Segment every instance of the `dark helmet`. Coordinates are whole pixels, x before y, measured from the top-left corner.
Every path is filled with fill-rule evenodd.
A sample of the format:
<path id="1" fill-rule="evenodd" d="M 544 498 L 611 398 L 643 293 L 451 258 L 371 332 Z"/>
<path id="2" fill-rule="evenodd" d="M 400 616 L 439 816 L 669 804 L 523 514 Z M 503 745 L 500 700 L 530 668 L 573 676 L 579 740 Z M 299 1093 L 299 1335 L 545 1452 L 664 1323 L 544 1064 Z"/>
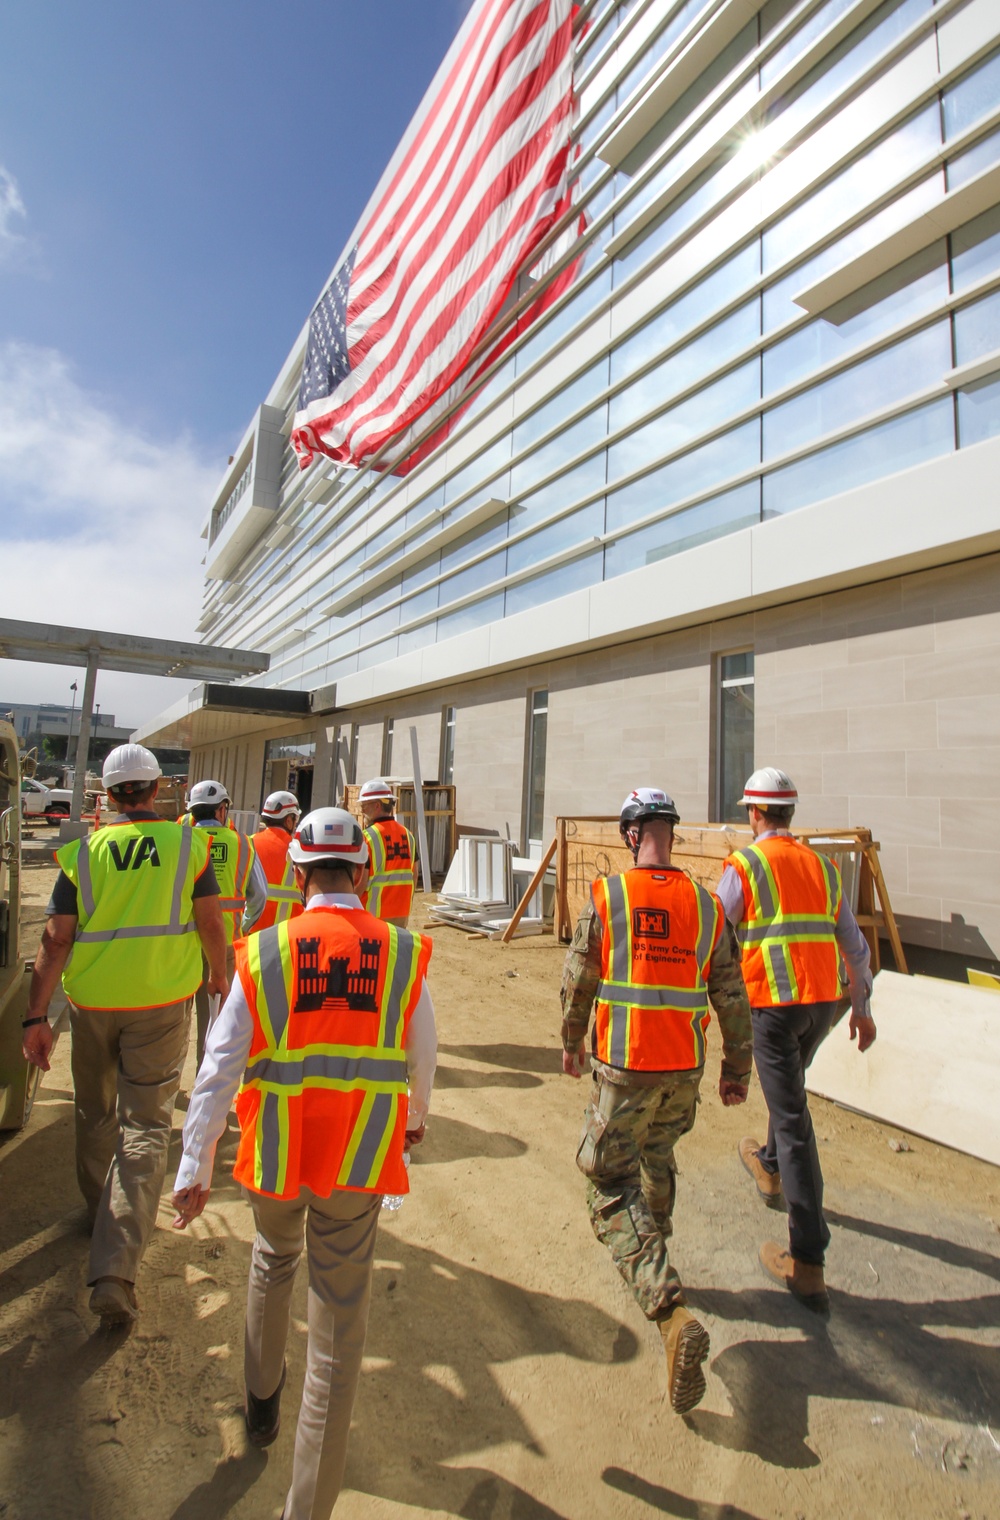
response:
<path id="1" fill-rule="evenodd" d="M 663 791 L 655 788 L 641 787 L 632 791 L 622 805 L 620 813 L 620 833 L 623 840 L 627 839 L 628 830 L 634 825 L 648 819 L 661 818 L 673 824 L 679 823 L 680 815 L 673 800 Z"/>

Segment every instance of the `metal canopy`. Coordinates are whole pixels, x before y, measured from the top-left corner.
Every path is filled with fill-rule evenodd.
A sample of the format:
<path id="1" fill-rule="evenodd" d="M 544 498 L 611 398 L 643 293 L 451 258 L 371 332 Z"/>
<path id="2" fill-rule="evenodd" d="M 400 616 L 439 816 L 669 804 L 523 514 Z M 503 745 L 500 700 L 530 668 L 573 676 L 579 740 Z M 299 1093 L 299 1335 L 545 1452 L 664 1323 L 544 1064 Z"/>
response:
<path id="1" fill-rule="evenodd" d="M 209 681 L 231 681 L 261 673 L 269 667 L 269 656 L 261 652 L 206 645 L 0 618 L 0 658 L 85 667 L 94 654 L 99 669 Z"/>
<path id="2" fill-rule="evenodd" d="M 86 768 L 94 707 L 97 669 L 211 681 L 231 681 L 263 672 L 269 667 L 269 656 L 264 653 L 47 624 L 0 618 L 0 658 L 85 667 L 86 673 L 81 708 L 71 812 L 71 837 L 78 837 L 84 830 L 81 820 Z"/>

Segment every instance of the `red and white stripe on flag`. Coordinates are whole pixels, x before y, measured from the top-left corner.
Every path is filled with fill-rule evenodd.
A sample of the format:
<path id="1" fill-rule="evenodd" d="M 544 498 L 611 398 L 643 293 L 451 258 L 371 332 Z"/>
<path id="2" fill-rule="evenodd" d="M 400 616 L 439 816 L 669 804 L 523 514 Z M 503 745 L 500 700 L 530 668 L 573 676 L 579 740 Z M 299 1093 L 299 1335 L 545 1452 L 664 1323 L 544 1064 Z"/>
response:
<path id="1" fill-rule="evenodd" d="M 404 141 L 405 147 L 368 206 L 356 242 L 344 314 L 348 371 L 296 413 L 292 440 L 304 469 L 317 454 L 360 465 L 396 437 L 390 468 L 403 471 L 414 463 L 405 446 L 446 410 L 514 338 L 506 333 L 487 355 L 472 356 L 502 309 L 520 273 L 530 270 L 538 245 L 570 206 L 569 181 L 573 119 L 573 0 L 480 0 L 456 38 Z M 518 331 L 566 286 L 565 274 L 528 309 Z"/>

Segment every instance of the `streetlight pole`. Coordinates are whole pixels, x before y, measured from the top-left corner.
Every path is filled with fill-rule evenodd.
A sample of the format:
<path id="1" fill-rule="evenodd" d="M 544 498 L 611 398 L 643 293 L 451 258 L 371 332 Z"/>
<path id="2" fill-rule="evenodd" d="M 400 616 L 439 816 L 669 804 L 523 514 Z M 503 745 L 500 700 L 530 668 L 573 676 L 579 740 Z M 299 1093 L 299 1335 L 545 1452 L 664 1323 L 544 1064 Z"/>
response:
<path id="1" fill-rule="evenodd" d="M 74 681 L 70 687 L 72 695 L 71 700 L 71 713 L 70 717 L 65 759 L 65 762 L 68 766 L 72 740 L 73 720 L 75 712 L 75 699 L 78 688 L 78 684 Z"/>

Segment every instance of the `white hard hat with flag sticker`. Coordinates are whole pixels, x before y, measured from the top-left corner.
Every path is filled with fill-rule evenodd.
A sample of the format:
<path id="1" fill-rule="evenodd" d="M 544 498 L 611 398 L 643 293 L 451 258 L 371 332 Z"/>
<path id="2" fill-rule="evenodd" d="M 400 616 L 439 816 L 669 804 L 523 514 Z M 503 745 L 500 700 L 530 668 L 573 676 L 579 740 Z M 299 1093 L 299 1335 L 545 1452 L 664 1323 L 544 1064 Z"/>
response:
<path id="1" fill-rule="evenodd" d="M 292 815 L 299 816 L 301 811 L 297 798 L 294 793 L 286 790 L 280 790 L 267 795 L 261 810 L 261 816 L 268 819 L 283 819 Z"/>
<path id="2" fill-rule="evenodd" d="M 740 806 L 753 806 L 765 811 L 769 808 L 795 806 L 798 801 L 798 793 L 789 775 L 777 767 L 767 766 L 754 771 L 745 784 L 743 797 L 739 801 Z"/>
<path id="3" fill-rule="evenodd" d="M 289 845 L 288 856 L 293 863 L 300 866 L 315 865 L 346 866 L 369 863 L 368 847 L 362 830 L 354 816 L 341 808 L 325 807 L 310 812 L 298 824 Z"/>

